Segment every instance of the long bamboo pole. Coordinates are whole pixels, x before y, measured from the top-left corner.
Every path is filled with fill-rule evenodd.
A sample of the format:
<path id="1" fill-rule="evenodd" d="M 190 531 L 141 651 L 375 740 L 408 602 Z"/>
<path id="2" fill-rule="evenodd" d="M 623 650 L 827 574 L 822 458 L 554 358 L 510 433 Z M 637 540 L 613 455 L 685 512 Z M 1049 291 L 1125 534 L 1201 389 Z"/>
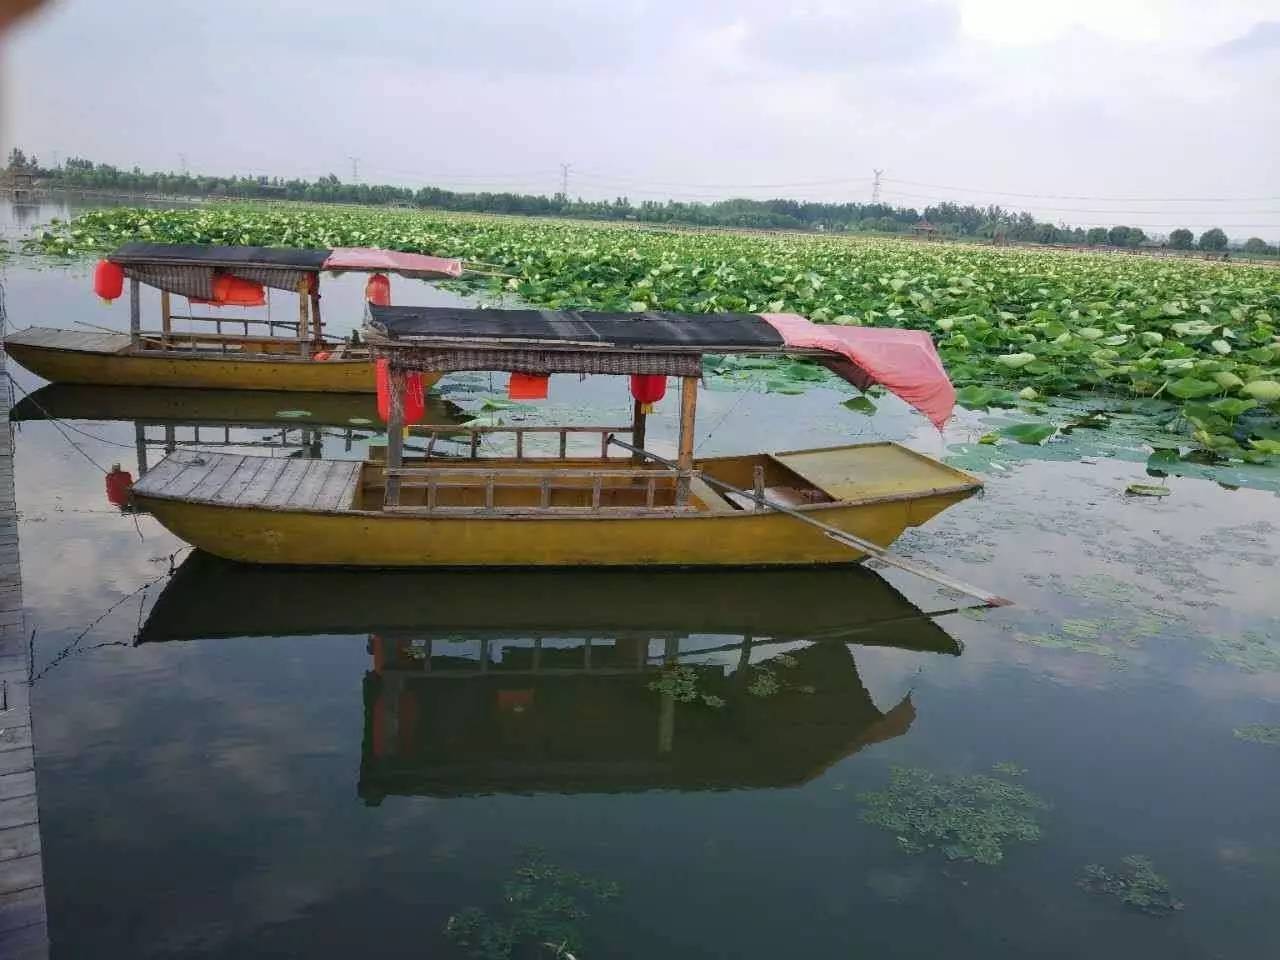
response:
<path id="1" fill-rule="evenodd" d="M 713 487 L 748 498 L 764 506 L 821 530 L 825 536 L 851 549 L 859 550 L 884 563 L 979 600 L 986 606 L 994 607 L 1011 605 L 1012 601 L 994 594 L 987 590 L 937 572 L 907 559 L 897 557 L 875 543 L 815 519 L 791 507 L 758 494 L 729 484 L 704 473 L 702 479 Z M 681 469 L 680 465 L 610 435 L 609 442 L 673 469 Z"/>

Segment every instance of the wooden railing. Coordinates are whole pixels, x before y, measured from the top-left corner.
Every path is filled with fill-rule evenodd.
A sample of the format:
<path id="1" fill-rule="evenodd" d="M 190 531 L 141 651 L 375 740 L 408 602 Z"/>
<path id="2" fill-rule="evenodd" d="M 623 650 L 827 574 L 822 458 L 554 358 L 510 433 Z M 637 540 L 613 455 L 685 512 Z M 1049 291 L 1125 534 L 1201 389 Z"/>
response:
<path id="1" fill-rule="evenodd" d="M 608 513 L 680 509 L 668 504 L 658 505 L 659 484 L 674 492 L 679 481 L 691 478 L 677 470 L 658 470 L 641 468 L 583 469 L 502 468 L 449 466 L 387 468 L 384 511 L 411 514 L 460 513 Z M 605 480 L 628 480 L 632 484 L 611 486 L 610 490 L 644 489 L 645 505 L 604 505 Z M 483 494 L 483 503 L 475 505 L 439 505 L 439 491 L 443 488 L 480 489 Z M 499 505 L 497 491 L 510 489 L 539 490 L 537 506 Z M 553 492 L 590 490 L 590 500 L 580 505 L 553 506 Z M 400 505 L 400 491 L 409 488 L 426 489 L 423 505 Z"/>
<path id="2" fill-rule="evenodd" d="M 515 434 L 515 458 L 525 459 L 525 438 L 529 435 L 559 435 L 557 458 L 568 459 L 568 441 L 571 434 L 598 435 L 600 442 L 599 456 L 606 459 L 609 455 L 609 436 L 615 434 L 631 434 L 632 426 L 475 426 L 471 427 L 453 424 L 429 424 L 411 426 L 411 432 L 415 435 L 427 434 L 430 438 L 426 450 L 428 458 L 433 455 L 437 439 L 442 436 L 459 435 L 468 435 L 466 441 L 469 445 L 469 456 L 474 459 L 478 457 L 479 445 L 483 436 L 497 434 Z"/>

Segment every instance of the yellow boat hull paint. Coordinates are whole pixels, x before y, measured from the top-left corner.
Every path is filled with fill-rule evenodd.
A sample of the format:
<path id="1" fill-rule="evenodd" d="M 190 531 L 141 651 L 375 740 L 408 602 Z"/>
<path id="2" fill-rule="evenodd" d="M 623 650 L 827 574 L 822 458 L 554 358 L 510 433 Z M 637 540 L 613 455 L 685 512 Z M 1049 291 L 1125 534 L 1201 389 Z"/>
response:
<path id="1" fill-rule="evenodd" d="M 135 503 L 181 539 L 217 556 L 234 561 L 268 564 L 368 567 L 751 566 L 845 564 L 863 559 L 866 555 L 834 542 L 816 529 L 780 513 L 691 514 L 661 517 L 445 517 L 399 516 L 370 511 L 317 512 L 245 508 L 136 496 Z M 885 548 L 908 527 L 919 525 L 974 491 L 960 490 L 927 496 L 885 498 L 869 502 L 824 505 L 806 510 L 811 516 Z"/>
<path id="2" fill-rule="evenodd" d="M 114 354 L 43 347 L 11 342 L 5 346 L 7 354 L 28 370 L 51 382 L 103 385 L 243 390 L 304 391 L 340 393 L 374 393 L 376 388 L 373 364 L 367 360 L 252 359 L 166 355 L 157 351 L 156 355 Z M 424 374 L 424 385 L 433 384 L 439 375 Z"/>

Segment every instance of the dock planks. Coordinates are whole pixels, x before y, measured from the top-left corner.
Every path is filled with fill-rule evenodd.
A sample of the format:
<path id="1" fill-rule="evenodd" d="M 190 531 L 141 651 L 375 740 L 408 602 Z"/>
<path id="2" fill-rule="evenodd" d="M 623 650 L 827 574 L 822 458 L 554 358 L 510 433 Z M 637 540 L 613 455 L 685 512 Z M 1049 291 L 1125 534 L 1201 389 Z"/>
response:
<path id="1" fill-rule="evenodd" d="M 357 461 L 258 457 L 221 453 L 184 451 L 180 454 L 167 457 L 134 485 L 134 493 L 140 496 L 230 506 L 282 509 L 340 511 L 351 507 L 360 476 L 361 463 Z"/>
<path id="2" fill-rule="evenodd" d="M 0 956 L 11 958 L 48 958 L 48 941 L 36 777 L 30 713 L 30 661 L 23 607 L 13 472 L 13 428 L 9 421 L 10 393 L 0 389 L 0 414 L 7 428 L 0 430 Z M 4 373 L 5 353 L 0 350 L 0 373 Z"/>

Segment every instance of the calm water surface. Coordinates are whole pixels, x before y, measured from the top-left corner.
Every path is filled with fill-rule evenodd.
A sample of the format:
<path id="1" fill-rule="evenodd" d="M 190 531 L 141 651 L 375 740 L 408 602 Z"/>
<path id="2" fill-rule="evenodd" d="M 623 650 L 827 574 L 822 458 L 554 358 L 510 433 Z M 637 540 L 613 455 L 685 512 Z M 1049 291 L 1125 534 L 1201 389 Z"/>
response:
<path id="1" fill-rule="evenodd" d="M 1125 485 L 1145 478 L 1140 464 L 1024 462 L 990 475 L 987 490 L 903 538 L 897 549 L 1011 596 L 1014 608 L 920 619 L 918 612 L 957 605 L 921 583 L 854 570 L 773 574 L 400 574 L 254 571 L 193 554 L 152 520 L 109 508 L 98 466 L 154 464 L 169 443 L 216 442 L 271 455 L 363 456 L 370 401 L 260 397 L 228 414 L 225 398 L 59 389 L 19 405 L 16 468 L 25 597 L 35 645 L 34 719 L 51 933 L 56 957 L 490 957 L 445 935 L 483 910 L 492 931 L 549 891 L 568 895 L 587 915 L 520 941 L 509 955 L 548 958 L 567 936 L 581 958 L 846 956 L 1253 957 L 1273 955 L 1280 929 L 1280 747 L 1233 736 L 1248 724 L 1280 725 L 1280 502 L 1274 494 L 1176 478 L 1162 500 L 1125 499 Z M 906 852 L 893 832 L 863 820 L 861 793 L 885 789 L 894 766 L 1001 777 L 1043 798 L 1037 842 L 1008 842 L 995 866 Z M 872 419 L 839 407 L 843 394 L 821 389 L 802 396 L 707 392 L 699 409 L 703 454 L 895 438 L 937 455 L 943 441 L 891 403 Z M 52 268 L 14 258 L 0 265 L 11 324 L 127 326 L 127 306 L 100 307 L 89 292 L 88 267 Z M 1075 885 L 1086 863 L 1116 867 L 1128 854 L 1149 856 L 1185 909 L 1168 917 L 1150 917 Z M 538 417 L 627 418 L 625 384 L 557 376 Z M 484 375 L 447 380 L 436 414 L 467 418 L 504 383 Z M 326 284 L 326 315 L 338 331 L 359 317 L 357 280 Z M 677 662 L 701 699 L 687 704 L 650 686 Z M 654 448 L 671 450 L 676 404 L 664 402 L 652 428 Z M 398 302 L 451 302 L 448 295 L 399 281 Z M 947 439 L 973 440 L 983 427 L 967 415 Z M 15 368 L 20 397 L 41 383 Z M 1022 775 L 993 774 L 994 764 L 1016 764 Z"/>

